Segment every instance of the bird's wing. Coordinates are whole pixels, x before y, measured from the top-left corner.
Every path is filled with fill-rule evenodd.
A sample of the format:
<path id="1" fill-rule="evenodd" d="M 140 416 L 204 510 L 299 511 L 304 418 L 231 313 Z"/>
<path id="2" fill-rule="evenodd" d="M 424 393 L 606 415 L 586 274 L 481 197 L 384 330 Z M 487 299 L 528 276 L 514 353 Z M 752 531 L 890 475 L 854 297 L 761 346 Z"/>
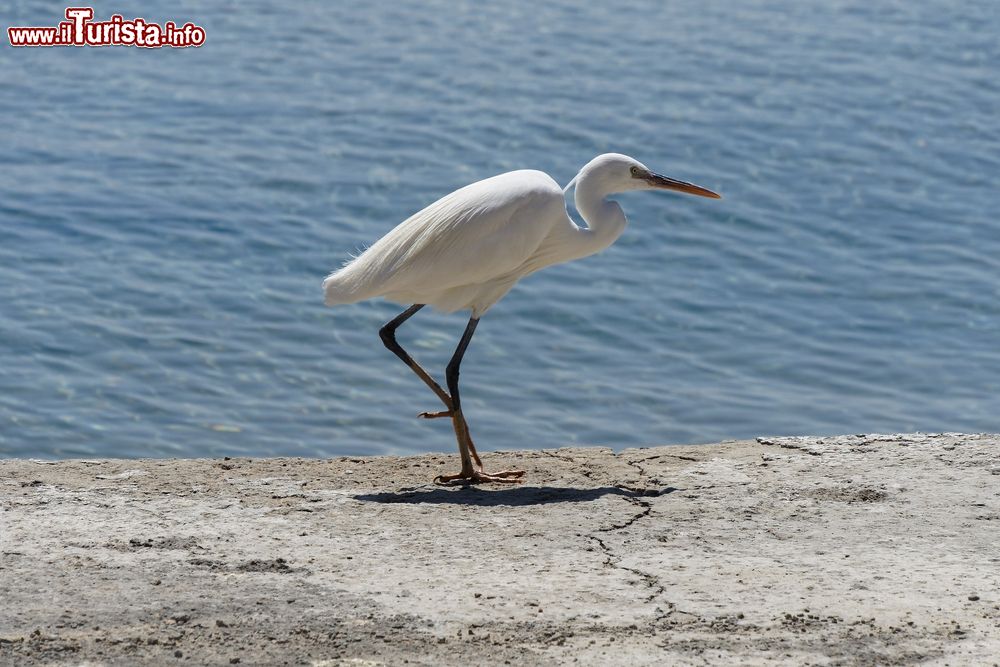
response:
<path id="1" fill-rule="evenodd" d="M 560 216 L 565 217 L 565 204 L 561 187 L 541 171 L 511 172 L 469 185 L 444 197 L 404 221 L 343 268 L 330 276 L 325 284 L 329 303 L 331 289 L 349 289 L 353 295 L 352 301 L 397 292 L 412 294 L 433 293 L 459 286 L 486 283 L 512 274 L 530 258 Z"/>

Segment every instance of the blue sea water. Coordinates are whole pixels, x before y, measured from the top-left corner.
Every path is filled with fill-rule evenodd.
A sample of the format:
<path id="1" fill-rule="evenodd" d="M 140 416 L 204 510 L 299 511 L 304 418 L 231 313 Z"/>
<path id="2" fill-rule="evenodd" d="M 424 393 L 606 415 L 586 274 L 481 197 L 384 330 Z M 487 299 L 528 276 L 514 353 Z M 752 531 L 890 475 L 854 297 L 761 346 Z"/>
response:
<path id="1" fill-rule="evenodd" d="M 95 6 L 98 20 L 114 14 L 205 26 L 208 41 L 199 49 L 70 48 L 0 50 L 0 456 L 99 456 L 331 455 L 451 451 L 455 443 L 447 420 L 417 421 L 437 400 L 380 342 L 376 330 L 400 309 L 384 301 L 324 309 L 320 287 L 323 275 L 412 213 L 458 186 L 511 169 L 538 167 L 565 184 L 592 156 L 609 150 L 631 154 L 658 171 L 718 190 L 721 202 L 652 192 L 620 196 L 632 224 L 617 244 L 600 255 L 544 271 L 525 280 L 482 320 L 463 367 L 463 403 L 481 449 L 703 442 L 760 435 L 1000 429 L 1000 14 L 994 2 L 633 1 L 628 3 L 423 1 L 299 3 L 142 3 L 131 1 Z M 441 372 L 465 324 L 465 316 L 420 313 L 400 330 L 400 340 L 429 368 Z M 31 1 L 6 8 L 3 25 L 56 25 L 64 7 Z"/>

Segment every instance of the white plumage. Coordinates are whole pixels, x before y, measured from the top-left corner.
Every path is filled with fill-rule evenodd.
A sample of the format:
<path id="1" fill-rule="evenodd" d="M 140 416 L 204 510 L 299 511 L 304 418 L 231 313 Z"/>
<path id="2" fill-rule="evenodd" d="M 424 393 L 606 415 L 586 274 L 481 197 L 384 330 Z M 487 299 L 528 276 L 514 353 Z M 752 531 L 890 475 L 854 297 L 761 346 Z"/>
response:
<path id="1" fill-rule="evenodd" d="M 329 305 L 353 302 L 379 296 L 401 303 L 424 303 L 447 312 L 468 308 L 481 315 L 528 272 L 525 265 L 538 250 L 561 211 L 565 212 L 563 192 L 556 182 L 542 172 L 523 170 L 504 174 L 468 185 L 446 196 L 410 217 L 324 281 L 325 303 Z"/>

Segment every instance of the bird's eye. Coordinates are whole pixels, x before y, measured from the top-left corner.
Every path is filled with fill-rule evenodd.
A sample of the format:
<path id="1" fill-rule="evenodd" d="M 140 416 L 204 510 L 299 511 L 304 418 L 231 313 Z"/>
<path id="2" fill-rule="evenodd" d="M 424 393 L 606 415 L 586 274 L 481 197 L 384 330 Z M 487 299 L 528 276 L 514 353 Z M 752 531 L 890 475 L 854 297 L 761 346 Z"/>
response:
<path id="1" fill-rule="evenodd" d="M 632 166 L 630 169 L 631 175 L 634 177 L 639 176 L 640 172 L 639 168 L 636 166 Z"/>

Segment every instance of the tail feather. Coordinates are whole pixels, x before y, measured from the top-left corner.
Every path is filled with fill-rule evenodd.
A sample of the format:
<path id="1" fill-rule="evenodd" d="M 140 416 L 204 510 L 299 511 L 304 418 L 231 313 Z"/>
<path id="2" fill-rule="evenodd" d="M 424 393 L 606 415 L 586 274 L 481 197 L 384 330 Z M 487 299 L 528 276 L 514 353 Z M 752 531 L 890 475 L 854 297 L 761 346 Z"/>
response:
<path id="1" fill-rule="evenodd" d="M 324 301 L 325 305 L 330 306 L 353 303 L 361 299 L 354 296 L 355 290 L 353 290 L 348 276 L 343 275 L 347 266 L 341 269 L 332 273 L 323 281 Z"/>
<path id="2" fill-rule="evenodd" d="M 382 281 L 378 266 L 373 264 L 371 255 L 366 251 L 350 260 L 339 269 L 334 271 L 323 281 L 324 301 L 327 306 L 353 303 L 380 295 Z"/>

